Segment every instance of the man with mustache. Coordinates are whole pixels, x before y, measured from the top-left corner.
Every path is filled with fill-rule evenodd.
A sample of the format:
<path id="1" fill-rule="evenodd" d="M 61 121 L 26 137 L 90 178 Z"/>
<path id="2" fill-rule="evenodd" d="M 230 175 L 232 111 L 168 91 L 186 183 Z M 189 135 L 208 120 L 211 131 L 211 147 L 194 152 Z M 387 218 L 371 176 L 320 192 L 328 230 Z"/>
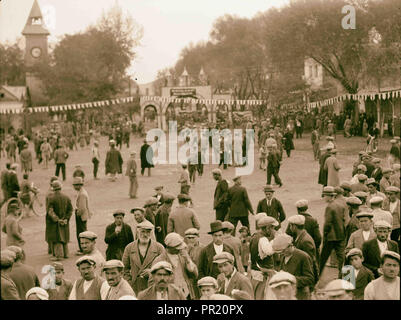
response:
<path id="1" fill-rule="evenodd" d="M 154 284 L 148 288 L 142 291 L 138 295 L 138 300 L 185 300 L 184 294 L 173 284 L 171 284 L 172 279 L 173 275 L 173 269 L 170 263 L 164 261 L 160 261 L 152 266 L 150 272 L 154 281 Z"/>
<path id="2" fill-rule="evenodd" d="M 119 298 L 128 295 L 135 296 L 134 292 L 128 282 L 123 278 L 123 274 L 124 264 L 119 260 L 112 259 L 106 262 L 103 267 L 103 271 L 105 275 L 106 279 L 101 288 L 101 296 L 102 300 L 119 300 Z"/>

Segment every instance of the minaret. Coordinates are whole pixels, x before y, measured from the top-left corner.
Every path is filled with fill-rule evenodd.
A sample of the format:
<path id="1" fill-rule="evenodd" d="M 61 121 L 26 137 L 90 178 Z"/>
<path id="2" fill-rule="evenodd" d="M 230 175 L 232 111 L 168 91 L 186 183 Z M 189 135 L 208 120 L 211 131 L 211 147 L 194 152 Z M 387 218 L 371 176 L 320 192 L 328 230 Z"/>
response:
<path id="1" fill-rule="evenodd" d="M 201 84 L 201 85 L 206 86 L 207 84 L 207 77 L 204 71 L 203 67 L 202 65 L 199 75 L 199 80 Z"/>
<path id="2" fill-rule="evenodd" d="M 169 70 L 167 70 L 167 72 L 165 76 L 167 81 L 167 87 L 173 87 L 173 78 Z"/>
<path id="3" fill-rule="evenodd" d="M 48 55 L 48 48 L 47 37 L 50 33 L 45 27 L 42 14 L 39 6 L 37 0 L 34 0 L 34 2 L 25 26 L 22 33 L 25 37 L 26 42 L 25 53 L 25 65 L 27 69 L 26 74 L 26 85 L 29 89 L 32 103 L 39 102 L 43 99 L 43 95 L 41 87 L 41 83 L 39 79 L 35 77 L 31 70 L 34 65 L 47 59 Z"/>
<path id="4" fill-rule="evenodd" d="M 189 75 L 186 69 L 186 67 L 184 67 L 184 70 L 181 76 L 180 77 L 180 86 L 183 86 L 184 87 L 189 85 Z"/>

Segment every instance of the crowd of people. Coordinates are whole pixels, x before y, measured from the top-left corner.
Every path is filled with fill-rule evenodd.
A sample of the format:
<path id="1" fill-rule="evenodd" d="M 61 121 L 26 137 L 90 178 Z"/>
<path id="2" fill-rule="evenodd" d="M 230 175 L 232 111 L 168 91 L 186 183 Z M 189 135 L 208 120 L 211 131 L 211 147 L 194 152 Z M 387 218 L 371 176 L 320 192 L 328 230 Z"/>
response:
<path id="1" fill-rule="evenodd" d="M 96 122 L 67 122 L 58 128 L 44 126 L 33 138 L 36 159 L 47 169 L 51 158 L 56 163 L 55 175 L 51 178 L 46 200 L 45 237 L 51 264 L 46 280 L 40 283 L 32 267 L 26 265 L 25 241 L 20 223 L 21 209 L 13 199 L 29 195 L 34 186 L 29 181 L 33 156 L 29 150 L 29 140 L 22 134 L 7 139 L 8 161 L 1 174 L 3 201 L 7 208 L 2 230 L 7 236 L 6 247 L 1 250 L 1 300 L 8 300 L 285 300 L 364 300 L 400 300 L 399 256 L 400 236 L 400 138 L 391 139 L 392 147 L 386 159 L 376 158 L 373 151 L 361 151 L 348 181 L 340 181 L 338 172 L 342 169 L 337 159 L 336 125 L 328 115 L 312 117 L 311 152 L 320 166 L 318 183 L 322 185 L 322 196 L 326 203 L 322 233 L 316 218 L 309 213 L 309 202 L 301 198 L 294 204 L 298 214 L 288 217 L 280 200 L 274 196 L 275 191 L 271 178 L 279 188 L 284 184 L 279 176 L 284 150 L 289 158 L 294 147 L 294 139 L 302 138 L 305 118 L 302 114 L 279 115 L 264 121 L 244 124 L 243 128 L 255 128 L 259 152 L 259 168 L 266 171 L 265 197 L 254 206 L 249 199 L 247 188 L 243 186 L 241 176 L 232 177 L 234 184 L 230 188 L 220 167 L 227 168 L 227 161 L 211 171 L 216 184 L 212 202 L 216 217 L 209 227 L 210 243 L 201 243 L 199 221 L 190 192 L 196 173 L 203 175 L 202 164 L 184 163 L 177 181 L 181 186 L 180 193 L 176 195 L 164 191 L 164 185 L 155 186 L 155 194 L 146 199 L 143 207 L 136 207 L 127 212 L 118 209 L 113 212 L 114 223 L 104 226 L 107 249 L 104 253 L 97 249 L 98 234 L 88 230 L 87 223 L 92 216 L 88 192 L 84 189 L 88 178 L 80 166 L 76 166 L 73 175 L 73 186 L 77 196 L 73 199 L 63 192 L 63 184 L 66 180 L 66 161 L 76 146 L 76 137 L 83 149 L 92 145 L 93 178 L 98 180 L 99 152 L 99 139 L 102 134 L 108 136 L 109 149 L 104 160 L 107 175 L 111 181 L 117 181 L 117 175 L 123 173 L 123 159 L 120 152 L 123 145 L 129 148 L 130 137 L 134 125 L 125 117 L 96 126 Z M 75 265 L 82 277 L 71 282 L 64 272 L 63 260 L 71 257 L 68 246 L 70 240 L 70 221 L 74 215 L 76 224 L 77 258 Z M 139 168 L 136 162 L 136 153 L 132 150 L 126 165 L 126 174 L 130 181 L 128 193 L 130 198 L 137 198 Z M 140 151 L 141 175 L 150 174 L 153 167 L 151 147 L 145 139 Z M 247 161 L 247 144 L 239 155 L 221 148 L 221 156 L 231 159 L 230 164 L 241 165 Z M 327 261 L 338 269 L 338 279 L 331 281 L 323 287 L 319 285 Z M 17 154 L 20 159 L 24 182 L 20 184 L 18 178 Z M 255 232 L 251 234 L 249 214 L 255 215 Z M 134 225 L 127 224 L 124 220 L 127 214 L 133 214 Z M 349 123 L 345 120 L 344 135 L 349 136 Z M 321 135 L 326 135 L 327 143 L 320 147 Z M 286 231 L 281 227 L 284 222 L 288 224 Z M 173 207 L 174 200 L 178 202 L 178 207 Z"/>

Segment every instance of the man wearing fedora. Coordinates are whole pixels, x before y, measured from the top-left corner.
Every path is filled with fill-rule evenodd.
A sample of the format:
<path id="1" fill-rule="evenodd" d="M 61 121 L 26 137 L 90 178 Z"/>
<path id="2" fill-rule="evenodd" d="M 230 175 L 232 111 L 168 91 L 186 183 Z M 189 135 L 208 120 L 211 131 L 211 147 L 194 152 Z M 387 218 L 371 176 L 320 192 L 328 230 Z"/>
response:
<path id="1" fill-rule="evenodd" d="M 123 253 L 126 246 L 130 243 L 134 241 L 134 239 L 131 227 L 124 222 L 125 211 L 120 210 L 113 212 L 114 222 L 106 227 L 105 237 L 105 241 L 108 246 L 106 250 L 106 260 L 111 260 L 115 259 L 118 260 L 122 260 Z"/>
<path id="2" fill-rule="evenodd" d="M 215 255 L 224 252 L 228 252 L 234 256 L 234 249 L 223 241 L 223 226 L 221 221 L 218 220 L 211 223 L 210 226 L 211 231 L 207 233 L 212 235 L 212 242 L 203 248 L 200 254 L 198 267 L 199 273 L 199 278 L 202 278 L 206 276 L 211 276 L 217 279 L 218 274 L 220 273 L 216 264 L 213 263 L 213 259 Z M 238 265 L 237 263 L 234 265 Z"/>
<path id="3" fill-rule="evenodd" d="M 111 139 L 110 144 L 110 148 L 106 155 L 105 166 L 105 171 L 106 177 L 109 173 L 111 181 L 116 181 L 116 173 L 121 174 L 122 172 L 122 168 L 123 160 L 120 151 L 116 149 L 115 141 Z"/>
<path id="4" fill-rule="evenodd" d="M 233 234 L 235 237 L 236 227 L 239 221 L 241 221 L 242 226 L 245 226 L 249 228 L 249 223 L 248 212 L 254 213 L 251 202 L 250 202 L 246 188 L 241 185 L 241 176 L 237 176 L 233 178 L 234 184 L 228 191 L 228 201 L 230 204 L 229 217 L 228 219 L 234 226 Z"/>
<path id="5" fill-rule="evenodd" d="M 84 182 L 82 177 L 75 177 L 73 181 L 73 187 L 77 192 L 75 206 L 76 233 L 77 238 L 79 247 L 77 254 L 82 256 L 82 249 L 79 240 L 79 234 L 87 230 L 87 222 L 91 216 L 91 212 L 89 208 L 89 197 L 87 192 L 83 186 Z"/>
<path id="6" fill-rule="evenodd" d="M 267 215 L 272 217 L 277 220 L 280 224 L 286 219 L 286 215 L 282 205 L 280 201 L 277 198 L 273 197 L 274 192 L 275 192 L 272 186 L 270 185 L 266 185 L 263 189 L 265 194 L 265 198 L 259 201 L 258 205 L 257 206 L 257 212 L 265 212 Z"/>
<path id="7" fill-rule="evenodd" d="M 48 226 L 48 238 L 51 243 L 52 241 L 53 255 L 56 256 L 50 259 L 53 261 L 58 261 L 63 258 L 68 258 L 68 243 L 70 238 L 69 221 L 72 215 L 73 208 L 69 197 L 61 192 L 62 186 L 60 181 L 56 180 L 52 183 L 53 194 L 49 195 L 47 206 L 48 214 L 51 221 Z"/>
<path id="8" fill-rule="evenodd" d="M 129 192 L 129 196 L 132 200 L 133 199 L 137 198 L 138 180 L 137 182 L 137 165 L 135 159 L 135 155 L 136 155 L 135 151 L 131 151 L 130 153 L 130 157 L 127 163 L 126 174 L 129 178 L 130 182 Z"/>

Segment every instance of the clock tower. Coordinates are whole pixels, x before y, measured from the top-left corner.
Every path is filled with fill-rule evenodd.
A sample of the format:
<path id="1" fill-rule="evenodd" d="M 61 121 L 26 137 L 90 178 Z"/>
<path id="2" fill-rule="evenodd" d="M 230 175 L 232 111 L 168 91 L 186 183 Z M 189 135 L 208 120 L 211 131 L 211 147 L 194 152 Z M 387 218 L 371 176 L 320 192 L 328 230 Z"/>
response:
<path id="1" fill-rule="evenodd" d="M 32 104 L 41 103 L 44 99 L 43 91 L 41 87 L 41 82 L 32 72 L 32 67 L 39 62 L 42 62 L 46 60 L 48 56 L 48 49 L 47 36 L 50 34 L 46 28 L 40 8 L 36 0 L 34 2 L 25 26 L 22 32 L 26 41 L 25 54 L 26 80 L 26 85 L 29 90 Z"/>

